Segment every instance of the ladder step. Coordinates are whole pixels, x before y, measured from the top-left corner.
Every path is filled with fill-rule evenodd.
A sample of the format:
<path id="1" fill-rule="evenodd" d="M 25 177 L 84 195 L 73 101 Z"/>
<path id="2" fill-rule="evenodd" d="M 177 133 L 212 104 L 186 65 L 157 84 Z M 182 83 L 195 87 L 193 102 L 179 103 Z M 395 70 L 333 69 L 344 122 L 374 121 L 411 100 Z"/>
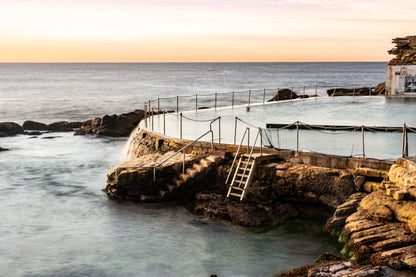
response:
<path id="1" fill-rule="evenodd" d="M 246 175 L 240 174 L 236 173 L 238 174 L 235 176 L 242 177 L 248 177 L 248 173 L 244 174 Z"/>
<path id="2" fill-rule="evenodd" d="M 240 190 L 240 191 L 244 191 L 245 190 L 239 187 L 231 187 L 231 189 Z"/>
<path id="3" fill-rule="evenodd" d="M 230 193 L 231 196 L 240 197 L 241 197 L 241 194 L 235 193 Z"/>

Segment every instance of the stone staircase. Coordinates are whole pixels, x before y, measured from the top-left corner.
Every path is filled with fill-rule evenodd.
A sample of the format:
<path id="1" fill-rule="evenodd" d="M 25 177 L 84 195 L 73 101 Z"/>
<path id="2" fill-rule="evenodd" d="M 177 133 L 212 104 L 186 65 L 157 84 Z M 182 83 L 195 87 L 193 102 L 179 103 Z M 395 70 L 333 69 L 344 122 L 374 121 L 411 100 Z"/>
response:
<path id="1" fill-rule="evenodd" d="M 185 170 L 185 173 L 181 173 L 174 177 L 171 183 L 168 184 L 164 187 L 159 190 L 157 195 L 148 196 L 146 195 L 141 195 L 141 202 L 153 202 L 174 200 L 178 198 L 177 196 L 189 190 L 203 179 L 207 179 L 207 174 L 213 169 L 222 161 L 224 157 L 224 153 L 214 153 L 201 159 L 190 167 Z"/>

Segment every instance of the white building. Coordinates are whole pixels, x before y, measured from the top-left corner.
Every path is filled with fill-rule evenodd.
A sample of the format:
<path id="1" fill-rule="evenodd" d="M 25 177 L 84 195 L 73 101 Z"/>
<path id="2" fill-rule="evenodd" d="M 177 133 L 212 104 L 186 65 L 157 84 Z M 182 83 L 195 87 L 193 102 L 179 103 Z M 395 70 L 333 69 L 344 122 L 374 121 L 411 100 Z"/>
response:
<path id="1" fill-rule="evenodd" d="M 395 65 L 393 66 L 386 66 L 386 95 L 401 95 L 416 96 L 416 65 Z"/>

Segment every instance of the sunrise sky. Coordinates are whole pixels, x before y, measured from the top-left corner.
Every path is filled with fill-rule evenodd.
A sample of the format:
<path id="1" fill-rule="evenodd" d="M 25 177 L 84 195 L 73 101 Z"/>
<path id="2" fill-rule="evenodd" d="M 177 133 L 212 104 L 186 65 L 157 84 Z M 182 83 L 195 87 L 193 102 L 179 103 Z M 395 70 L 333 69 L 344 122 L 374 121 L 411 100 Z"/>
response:
<path id="1" fill-rule="evenodd" d="M 25 0 L 0 0 L 0 62 L 228 62 L 329 61 L 386 61 L 392 58 L 386 51 L 392 48 L 391 38 L 416 34 L 416 0 L 226 0 Z"/>

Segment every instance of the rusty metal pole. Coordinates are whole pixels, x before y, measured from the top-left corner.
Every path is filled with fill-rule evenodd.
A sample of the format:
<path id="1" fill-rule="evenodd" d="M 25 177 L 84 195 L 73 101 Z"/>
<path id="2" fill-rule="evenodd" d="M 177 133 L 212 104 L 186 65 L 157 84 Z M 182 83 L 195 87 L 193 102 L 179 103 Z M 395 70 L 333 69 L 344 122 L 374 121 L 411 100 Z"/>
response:
<path id="1" fill-rule="evenodd" d="M 196 93 L 195 98 L 195 110 L 197 113 L 198 107 L 198 96 Z"/>
<path id="2" fill-rule="evenodd" d="M 221 144 L 221 117 L 219 117 L 218 122 L 219 132 L 219 136 L 218 141 L 219 139 L 219 144 Z"/>
<path id="3" fill-rule="evenodd" d="M 249 108 L 250 106 L 251 94 L 251 90 L 249 90 L 248 103 Z"/>
<path id="4" fill-rule="evenodd" d="M 263 106 L 265 103 L 266 89 L 265 90 L 264 88 L 263 95 Z"/>
<path id="5" fill-rule="evenodd" d="M 299 149 L 299 121 L 297 121 L 296 124 L 296 143 L 297 147 L 296 145 L 296 151 L 298 155 Z"/>
<path id="6" fill-rule="evenodd" d="M 234 106 L 234 94 L 236 93 L 232 92 L 232 109 Z"/>
<path id="7" fill-rule="evenodd" d="M 147 106 L 145 101 L 144 103 L 144 117 L 145 125 L 146 129 L 148 125 L 147 122 Z"/>
<path id="8" fill-rule="evenodd" d="M 176 112 L 178 115 L 179 111 L 179 96 L 176 96 Z"/>
<path id="9" fill-rule="evenodd" d="M 167 111 L 163 110 L 163 132 L 165 136 L 166 134 L 166 121 L 165 116 L 166 112 Z"/>
<path id="10" fill-rule="evenodd" d="M 237 127 L 237 122 L 238 118 L 236 116 L 235 118 L 235 122 L 234 126 L 235 124 L 234 129 L 234 145 L 236 145 L 236 141 Z"/>

